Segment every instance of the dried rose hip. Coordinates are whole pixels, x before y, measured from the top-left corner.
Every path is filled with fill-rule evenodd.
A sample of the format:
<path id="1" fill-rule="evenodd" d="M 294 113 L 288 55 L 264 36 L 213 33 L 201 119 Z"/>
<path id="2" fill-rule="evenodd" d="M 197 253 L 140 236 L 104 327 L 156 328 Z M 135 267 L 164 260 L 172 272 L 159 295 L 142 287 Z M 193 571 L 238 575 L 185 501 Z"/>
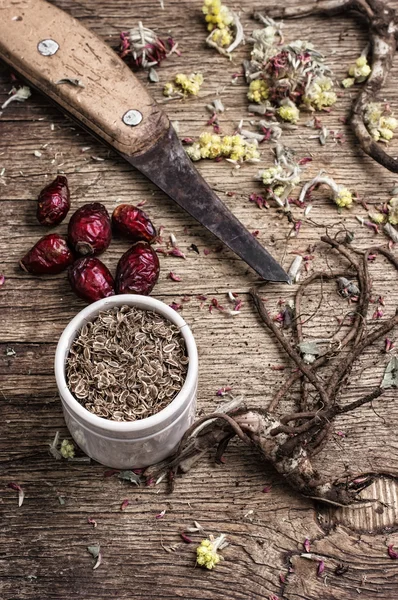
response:
<path id="1" fill-rule="evenodd" d="M 148 243 L 141 241 L 133 245 L 120 259 L 117 266 L 116 277 L 116 288 L 118 294 L 129 293 L 146 295 L 150 293 L 158 279 L 159 275 L 159 261 L 157 255 Z"/>
<path id="2" fill-rule="evenodd" d="M 149 243 L 153 242 L 155 240 L 157 233 L 155 228 L 151 221 L 144 211 L 132 205 L 122 204 L 115 208 L 112 215 L 112 222 L 115 231 L 127 237 L 133 241 L 145 241 Z"/>
<path id="3" fill-rule="evenodd" d="M 64 270 L 73 263 L 74 257 L 65 239 L 58 234 L 55 233 L 47 235 L 40 239 L 22 259 L 20 263 L 21 268 L 25 271 L 35 275 L 50 274 L 58 274 Z"/>
<path id="4" fill-rule="evenodd" d="M 111 296 L 115 294 L 113 277 L 108 269 L 98 258 L 92 257 L 85 257 L 77 260 L 68 270 L 68 276 L 71 287 L 78 297 L 89 302 L 93 302 L 103 298 Z"/>
<path id="5" fill-rule="evenodd" d="M 111 239 L 111 222 L 107 209 L 100 203 L 91 203 L 83 206 L 74 213 L 71 218 L 68 227 L 68 241 L 78 254 L 85 256 L 99 254 L 106 250 L 110 243 Z"/>
<path id="6" fill-rule="evenodd" d="M 37 217 L 40 224 L 48 226 L 55 226 L 62 222 L 66 216 L 70 208 L 70 194 L 68 186 L 67 178 L 63 176 L 57 176 L 55 180 L 43 189 L 40 193 L 38 198 Z"/>

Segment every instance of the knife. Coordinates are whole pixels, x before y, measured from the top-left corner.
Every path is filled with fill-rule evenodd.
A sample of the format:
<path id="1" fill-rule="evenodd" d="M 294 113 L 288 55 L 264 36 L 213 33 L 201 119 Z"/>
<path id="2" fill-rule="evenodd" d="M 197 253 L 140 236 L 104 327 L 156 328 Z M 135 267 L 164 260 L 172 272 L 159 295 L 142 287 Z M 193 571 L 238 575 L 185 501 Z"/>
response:
<path id="1" fill-rule="evenodd" d="M 221 201 L 201 176 L 187 156 L 166 115 L 149 95 L 130 69 L 109 46 L 70 15 L 43 0 L 0 0 L 0 57 L 34 87 L 97 138 L 117 151 L 124 159 L 141 172 L 245 261 L 265 280 L 288 282 L 289 277 L 277 262 Z"/>

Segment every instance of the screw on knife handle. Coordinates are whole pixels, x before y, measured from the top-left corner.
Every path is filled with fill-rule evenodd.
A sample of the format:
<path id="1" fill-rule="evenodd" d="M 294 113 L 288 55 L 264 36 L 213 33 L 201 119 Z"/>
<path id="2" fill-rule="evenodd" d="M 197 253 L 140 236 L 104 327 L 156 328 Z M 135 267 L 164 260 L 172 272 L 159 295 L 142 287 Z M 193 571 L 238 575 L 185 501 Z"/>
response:
<path id="1" fill-rule="evenodd" d="M 138 155 L 153 146 L 168 129 L 169 123 L 167 116 L 157 105 L 131 71 L 110 47 L 78 21 L 63 11 L 43 0 L 0 0 L 0 57 L 37 89 L 46 95 L 73 118 L 81 122 L 84 127 L 122 153 L 131 156 Z"/>

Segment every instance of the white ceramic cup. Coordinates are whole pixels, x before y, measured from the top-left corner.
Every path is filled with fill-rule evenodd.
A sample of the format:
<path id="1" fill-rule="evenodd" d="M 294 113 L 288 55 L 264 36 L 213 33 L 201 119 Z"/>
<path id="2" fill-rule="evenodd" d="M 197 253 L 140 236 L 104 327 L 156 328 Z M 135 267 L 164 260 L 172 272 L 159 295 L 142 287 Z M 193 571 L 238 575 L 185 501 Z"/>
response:
<path id="1" fill-rule="evenodd" d="M 57 345 L 55 357 L 55 374 L 57 386 L 62 403 L 65 421 L 73 438 L 80 448 L 90 457 L 107 466 L 118 469 L 142 468 L 156 463 L 164 459 L 174 451 L 184 433 L 191 424 L 195 417 L 198 374 L 198 356 L 196 344 L 192 333 L 183 318 L 174 310 L 162 302 L 151 297 L 129 294 L 124 294 L 102 299 L 88 306 L 76 315 L 64 330 Z M 86 409 L 73 396 L 68 388 L 65 375 L 65 366 L 71 345 L 85 323 L 91 321 L 102 311 L 123 305 L 134 306 L 140 309 L 153 311 L 160 314 L 178 327 L 185 342 L 189 362 L 186 378 L 182 388 L 176 397 L 161 411 L 147 418 L 131 422 L 119 422 L 106 419 L 93 414 Z"/>

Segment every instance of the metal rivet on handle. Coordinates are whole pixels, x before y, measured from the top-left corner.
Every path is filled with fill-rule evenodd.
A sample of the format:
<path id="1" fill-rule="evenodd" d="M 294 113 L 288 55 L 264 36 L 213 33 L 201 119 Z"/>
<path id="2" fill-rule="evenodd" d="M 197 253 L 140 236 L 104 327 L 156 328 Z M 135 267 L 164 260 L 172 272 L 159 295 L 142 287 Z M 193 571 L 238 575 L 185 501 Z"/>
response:
<path id="1" fill-rule="evenodd" d="M 123 116 L 122 119 L 125 124 L 131 126 L 136 126 L 142 121 L 143 117 L 140 111 L 139 111 L 135 109 L 130 109 L 132 110 L 128 110 Z"/>
<path id="2" fill-rule="evenodd" d="M 55 54 L 58 50 L 59 49 L 59 45 L 55 40 L 49 39 L 44 40 L 40 41 L 37 47 L 40 54 L 44 56 L 51 56 Z"/>

